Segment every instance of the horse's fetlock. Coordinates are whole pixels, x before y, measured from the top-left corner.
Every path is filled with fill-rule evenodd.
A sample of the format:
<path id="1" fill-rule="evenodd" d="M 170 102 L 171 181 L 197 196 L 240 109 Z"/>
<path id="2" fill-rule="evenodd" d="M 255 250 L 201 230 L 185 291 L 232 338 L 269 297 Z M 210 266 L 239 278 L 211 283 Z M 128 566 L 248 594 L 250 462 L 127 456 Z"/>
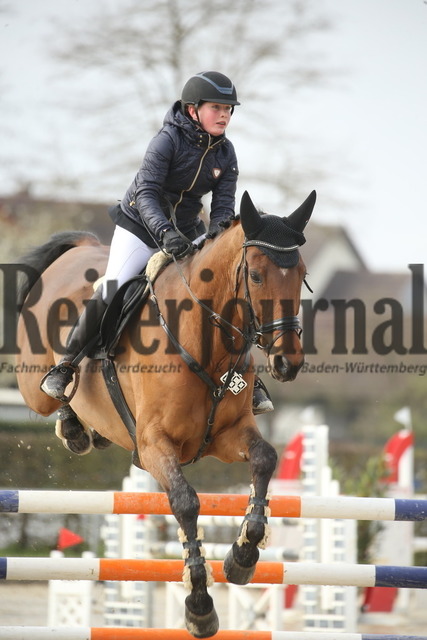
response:
<path id="1" fill-rule="evenodd" d="M 207 592 L 199 593 L 193 593 L 188 595 L 185 600 L 186 607 L 193 613 L 199 615 L 205 615 L 213 610 L 213 599 Z"/>
<path id="2" fill-rule="evenodd" d="M 238 539 L 232 546 L 232 554 L 234 559 L 238 565 L 245 568 L 249 568 L 254 566 L 258 562 L 259 556 L 259 550 L 256 544 L 253 544 L 247 541 L 242 544 Z"/>
<path id="3" fill-rule="evenodd" d="M 238 540 L 238 545 L 249 544 L 253 546 L 257 546 L 263 539 L 265 535 L 266 524 L 259 522 L 250 522 L 246 521 L 242 527 Z"/>
<path id="4" fill-rule="evenodd" d="M 204 556 L 199 556 L 195 558 L 190 558 L 185 560 L 183 575 L 183 582 L 185 587 L 191 591 L 195 590 L 197 591 L 201 590 L 204 592 L 206 588 L 212 586 L 214 582 L 213 578 L 212 569 L 210 565 L 206 563 Z"/>

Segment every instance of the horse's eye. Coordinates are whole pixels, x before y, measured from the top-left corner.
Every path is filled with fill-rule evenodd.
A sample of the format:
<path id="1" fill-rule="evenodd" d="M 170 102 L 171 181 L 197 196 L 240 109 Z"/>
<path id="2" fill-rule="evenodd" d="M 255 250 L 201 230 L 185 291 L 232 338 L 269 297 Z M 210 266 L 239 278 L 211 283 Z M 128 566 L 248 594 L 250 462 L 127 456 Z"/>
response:
<path id="1" fill-rule="evenodd" d="M 249 271 L 249 275 L 253 283 L 258 284 L 262 284 L 262 277 L 258 271 L 252 269 L 252 270 Z"/>

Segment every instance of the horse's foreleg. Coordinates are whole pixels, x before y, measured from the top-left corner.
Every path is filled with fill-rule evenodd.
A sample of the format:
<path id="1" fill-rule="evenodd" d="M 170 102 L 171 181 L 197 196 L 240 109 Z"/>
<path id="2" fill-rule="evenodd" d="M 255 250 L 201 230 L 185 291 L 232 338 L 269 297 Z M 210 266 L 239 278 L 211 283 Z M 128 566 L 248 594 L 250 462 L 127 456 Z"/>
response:
<path id="1" fill-rule="evenodd" d="M 249 448 L 249 460 L 251 469 L 252 481 L 251 493 L 247 510 L 237 539 L 228 553 L 224 561 L 224 573 L 228 581 L 240 585 L 247 584 L 253 576 L 259 556 L 259 548 L 265 548 L 269 532 L 267 520 L 269 513 L 269 498 L 267 494 L 270 480 L 274 472 L 277 462 L 277 454 L 274 448 L 260 437 Z"/>
<path id="2" fill-rule="evenodd" d="M 180 526 L 178 534 L 183 547 L 184 569 L 183 578 L 184 586 L 191 591 L 186 600 L 186 624 L 188 631 L 198 638 L 210 637 L 218 631 L 219 624 L 211 596 L 207 593 L 207 587 L 212 585 L 211 570 L 210 566 L 206 564 L 202 545 L 203 531 L 197 524 L 200 507 L 199 499 L 195 491 L 187 482 L 179 469 L 179 474 L 172 487 L 167 491 L 171 508 Z"/>
<path id="3" fill-rule="evenodd" d="M 171 446 L 167 446 L 170 455 L 165 454 L 165 442 L 159 453 L 158 442 L 156 449 L 150 456 L 148 449 L 144 448 L 140 454 L 142 464 L 158 481 L 167 493 L 172 512 L 180 526 L 178 534 L 183 546 L 184 569 L 183 580 L 185 587 L 191 591 L 186 600 L 185 618 L 188 631 L 197 638 L 206 638 L 216 634 L 219 626 L 218 619 L 211 597 L 208 593 L 207 589 L 212 583 L 210 566 L 206 564 L 202 543 L 203 533 L 197 524 L 200 506 L 196 491 L 187 483 L 175 454 Z"/>
<path id="4" fill-rule="evenodd" d="M 62 440 L 64 446 L 70 451 L 79 455 L 84 455 L 90 452 L 93 446 L 93 437 L 90 429 L 85 427 L 79 420 L 76 414 L 69 404 L 65 404 L 59 408 L 57 414 L 58 418 L 55 427 L 55 432 L 58 438 Z"/>
<path id="5" fill-rule="evenodd" d="M 80 455 L 84 455 L 90 452 L 93 447 L 100 449 L 104 449 L 111 445 L 111 441 L 105 438 L 81 422 L 77 415 L 69 404 L 64 404 L 57 412 L 57 419 L 55 427 L 55 432 L 58 438 L 60 438 L 66 448 L 73 453 Z"/>

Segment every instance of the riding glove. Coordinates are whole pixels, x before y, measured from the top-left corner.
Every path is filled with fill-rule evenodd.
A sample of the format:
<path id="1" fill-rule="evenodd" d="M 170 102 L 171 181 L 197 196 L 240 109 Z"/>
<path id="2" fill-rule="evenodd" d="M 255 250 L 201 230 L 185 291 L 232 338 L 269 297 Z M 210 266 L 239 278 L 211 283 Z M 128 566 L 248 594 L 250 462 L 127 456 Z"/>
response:
<path id="1" fill-rule="evenodd" d="M 172 229 L 168 229 L 163 236 L 163 244 L 165 251 L 169 254 L 173 255 L 178 258 L 183 257 L 191 250 L 192 245 L 184 240 L 176 231 Z"/>
<path id="2" fill-rule="evenodd" d="M 209 225 L 208 232 L 206 237 L 211 239 L 216 237 L 220 233 L 231 225 L 232 218 L 227 218 L 219 220 L 211 220 Z"/>

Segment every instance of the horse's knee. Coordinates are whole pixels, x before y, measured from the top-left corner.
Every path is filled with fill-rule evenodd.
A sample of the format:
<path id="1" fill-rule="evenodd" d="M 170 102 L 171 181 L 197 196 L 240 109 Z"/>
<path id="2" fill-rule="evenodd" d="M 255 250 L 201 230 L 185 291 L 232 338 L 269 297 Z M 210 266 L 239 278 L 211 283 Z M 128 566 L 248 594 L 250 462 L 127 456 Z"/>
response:
<path id="1" fill-rule="evenodd" d="M 250 456 L 250 462 L 253 474 L 258 475 L 261 473 L 266 475 L 270 474 L 270 478 L 277 465 L 278 457 L 277 453 L 273 446 L 263 439 L 259 439 L 249 450 Z"/>
<path id="2" fill-rule="evenodd" d="M 168 495 L 169 500 L 172 511 L 182 528 L 185 530 L 190 522 L 195 522 L 198 516 L 200 509 L 200 502 L 197 494 L 193 487 L 187 483 L 183 478 L 183 482 L 177 483 L 169 490 Z"/>

